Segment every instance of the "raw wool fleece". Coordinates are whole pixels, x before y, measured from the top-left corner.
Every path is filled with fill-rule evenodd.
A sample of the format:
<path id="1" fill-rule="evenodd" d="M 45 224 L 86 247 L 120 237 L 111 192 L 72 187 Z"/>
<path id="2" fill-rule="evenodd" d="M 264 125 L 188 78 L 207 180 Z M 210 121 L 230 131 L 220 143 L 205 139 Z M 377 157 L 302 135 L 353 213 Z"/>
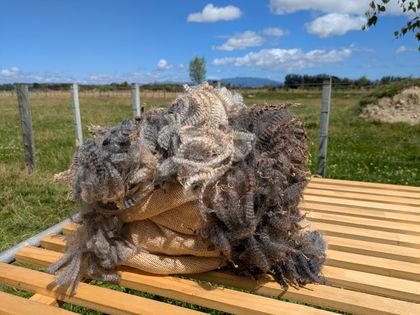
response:
<path id="1" fill-rule="evenodd" d="M 80 204 L 81 210 L 75 219 L 81 226 L 70 241 L 67 251 L 63 258 L 49 268 L 50 272 L 59 271 L 55 282 L 61 286 L 72 286 L 74 292 L 79 280 L 84 276 L 109 281 L 119 281 L 116 268 L 120 265 L 151 254 L 147 248 L 133 244 L 132 224 L 139 220 L 149 219 L 144 213 L 150 210 L 145 201 L 158 191 L 172 192 L 181 184 L 184 204 L 196 200 L 195 211 L 199 211 L 203 226 L 191 232 L 214 246 L 224 263 L 236 272 L 257 278 L 270 273 L 285 290 L 289 285 L 300 286 L 314 282 L 322 282 L 321 269 L 326 259 L 326 244 L 319 232 L 303 230 L 301 223 L 303 219 L 298 207 L 309 173 L 307 165 L 308 153 L 307 140 L 302 122 L 285 110 L 286 105 L 257 105 L 251 108 L 245 106 L 240 95 L 232 93 L 225 88 L 213 89 L 207 82 L 195 87 L 189 87 L 166 109 L 156 109 L 149 111 L 133 122 L 128 120 L 109 130 L 101 129 L 75 153 L 70 171 L 65 175 L 73 180 L 73 195 Z M 155 214 L 174 209 L 160 209 L 154 204 Z"/>

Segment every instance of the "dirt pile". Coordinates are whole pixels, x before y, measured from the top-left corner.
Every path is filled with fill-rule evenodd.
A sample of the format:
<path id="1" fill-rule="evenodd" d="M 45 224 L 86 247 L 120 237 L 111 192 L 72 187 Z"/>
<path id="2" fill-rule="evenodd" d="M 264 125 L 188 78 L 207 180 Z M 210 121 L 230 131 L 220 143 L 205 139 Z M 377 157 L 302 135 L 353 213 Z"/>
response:
<path id="1" fill-rule="evenodd" d="M 361 117 L 366 119 L 377 120 L 388 123 L 403 122 L 413 125 L 420 123 L 420 87 L 414 86 L 404 90 L 392 97 L 384 97 L 379 99 L 376 103 L 365 106 L 362 110 Z"/>

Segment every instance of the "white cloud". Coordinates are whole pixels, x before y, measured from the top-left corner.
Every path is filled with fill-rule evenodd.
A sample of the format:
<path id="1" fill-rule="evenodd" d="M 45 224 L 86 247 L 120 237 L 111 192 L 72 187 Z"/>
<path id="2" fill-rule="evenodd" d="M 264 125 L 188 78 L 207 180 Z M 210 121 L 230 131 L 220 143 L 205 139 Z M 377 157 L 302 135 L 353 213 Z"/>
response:
<path id="1" fill-rule="evenodd" d="M 271 27 L 263 30 L 263 34 L 266 35 L 271 36 L 280 37 L 284 36 L 288 34 L 288 31 L 275 27 Z"/>
<path id="2" fill-rule="evenodd" d="M 221 21 L 226 21 L 238 19 L 242 14 L 241 10 L 237 7 L 231 5 L 224 7 L 215 7 L 212 3 L 208 3 L 201 12 L 192 13 L 188 15 L 187 20 L 188 22 L 211 23 Z"/>
<path id="3" fill-rule="evenodd" d="M 160 59 L 157 64 L 157 68 L 159 71 L 163 71 L 171 69 L 173 66 L 168 63 L 165 59 Z"/>
<path id="4" fill-rule="evenodd" d="M 360 15 L 369 9 L 369 4 L 371 0 L 317 0 L 270 0 L 270 8 L 273 13 L 281 15 L 295 12 L 305 10 L 320 11 L 324 13 L 343 13 L 356 14 Z M 396 1 L 391 1 L 387 6 L 387 13 L 401 15 L 402 11 Z"/>
<path id="5" fill-rule="evenodd" d="M 366 22 L 366 18 L 362 16 L 354 16 L 344 13 L 331 13 L 317 18 L 311 22 L 306 24 L 306 28 L 309 33 L 317 35 L 321 37 L 329 37 L 335 35 L 343 35 L 349 31 L 354 30 L 360 30 Z"/>
<path id="6" fill-rule="evenodd" d="M 213 60 L 213 65 L 224 65 L 231 64 L 237 67 L 254 67 L 269 70 L 283 70 L 290 71 L 319 66 L 332 63 L 339 62 L 346 59 L 351 56 L 352 50 L 349 48 L 338 50 L 332 50 L 328 51 L 324 50 L 313 50 L 306 52 L 300 49 L 279 49 L 263 49 L 257 52 L 252 52 L 240 57 L 233 57 L 217 58 Z"/>
<path id="7" fill-rule="evenodd" d="M 64 77 L 63 74 L 58 72 L 54 73 L 39 73 L 25 72 L 15 66 L 8 68 L 0 69 L 0 83 L 9 83 L 26 82 L 30 83 L 31 82 L 70 82 L 74 79 L 70 77 Z"/>
<path id="8" fill-rule="evenodd" d="M 307 29 L 309 33 L 318 35 L 322 37 L 328 37 L 334 35 L 343 35 L 351 30 L 360 30 L 362 26 L 366 21 L 364 13 L 369 10 L 369 4 L 371 0 L 313 0 L 309 1 L 305 0 L 270 0 L 270 8 L 273 13 L 281 15 L 305 10 L 308 11 L 317 11 L 326 14 L 317 18 L 306 25 Z M 392 15 L 404 15 L 399 5 L 397 0 L 388 2 L 385 14 Z"/>
<path id="9" fill-rule="evenodd" d="M 14 66 L 8 69 L 0 69 L 0 78 L 11 79 L 18 79 L 21 74 L 21 72 L 19 68 Z"/>
<path id="10" fill-rule="evenodd" d="M 67 74 L 58 72 L 54 73 L 44 73 L 26 72 L 21 70 L 17 67 L 4 68 L 0 68 L 0 84 L 5 83 L 14 83 L 21 82 L 32 83 L 36 82 L 41 83 L 65 83 L 78 82 L 82 84 L 92 83 L 97 84 L 104 84 L 114 82 L 139 82 L 144 83 L 164 81 L 187 81 L 188 79 L 184 69 L 180 66 L 176 67 L 167 63 L 166 66 L 177 71 L 166 76 L 166 72 L 157 70 L 149 71 L 141 71 L 121 73 L 93 73 L 84 77 L 77 78 Z"/>
<path id="11" fill-rule="evenodd" d="M 239 50 L 243 50 L 247 48 L 252 47 L 260 46 L 264 43 L 264 39 L 253 31 L 245 31 L 247 32 L 237 34 L 231 37 L 223 44 L 222 45 L 213 47 L 215 50 L 228 51 Z"/>
<path id="12" fill-rule="evenodd" d="M 398 54 L 410 51 L 418 51 L 416 50 L 418 49 L 414 48 L 407 47 L 403 45 L 401 46 L 397 49 L 396 50 L 395 52 Z"/>

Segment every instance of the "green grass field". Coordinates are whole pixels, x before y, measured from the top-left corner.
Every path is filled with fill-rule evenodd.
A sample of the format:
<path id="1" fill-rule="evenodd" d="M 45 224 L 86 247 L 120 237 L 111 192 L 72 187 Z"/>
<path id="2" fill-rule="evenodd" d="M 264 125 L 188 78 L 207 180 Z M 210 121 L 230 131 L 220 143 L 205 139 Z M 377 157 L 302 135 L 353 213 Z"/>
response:
<path id="1" fill-rule="evenodd" d="M 16 97 L 0 96 L 0 252 L 60 221 L 76 210 L 76 205 L 67 197 L 67 187 L 63 184 L 53 182 L 53 175 L 67 168 L 75 147 L 75 133 L 73 124 L 70 96 L 31 96 L 31 105 L 35 138 L 37 170 L 31 174 L 26 171 L 24 162 L 22 141 Z M 365 121 L 357 117 L 359 101 L 367 93 L 359 91 L 333 92 L 331 107 L 327 169 L 327 176 L 333 178 L 420 186 L 420 125 L 390 124 Z M 290 109 L 304 121 L 311 144 L 311 170 L 315 173 L 318 140 L 321 97 L 321 92 L 315 90 L 303 92 L 284 92 L 252 91 L 246 90 L 243 95 L 247 104 L 289 102 L 294 104 Z M 80 100 L 82 121 L 86 138 L 88 124 L 105 125 L 113 125 L 131 116 L 130 98 L 81 96 Z M 171 100 L 142 98 L 146 110 L 155 106 L 165 106 Z M 0 286 L 0 290 L 14 290 Z M 80 309 L 69 306 L 68 308 L 77 311 Z M 15 294 L 23 294 L 14 289 Z"/>
<path id="2" fill-rule="evenodd" d="M 17 102 L 16 97 L 0 97 L 0 104 L 0 210 L 0 251 L 8 248 L 20 241 L 60 221 L 76 208 L 73 202 L 67 198 L 67 186 L 53 182 L 53 175 L 67 168 L 75 147 L 75 135 L 73 123 L 70 96 L 32 96 L 31 103 L 35 138 L 37 169 L 33 174 L 28 174 L 25 168 Z M 410 126 L 403 124 L 388 124 L 376 122 L 367 122 L 357 117 L 357 109 L 359 101 L 364 94 L 357 91 L 334 93 L 332 99 L 330 119 L 327 176 L 332 178 L 411 185 L 420 185 L 420 126 Z M 271 103 L 284 102 L 296 103 L 291 108 L 305 123 L 311 143 L 311 170 L 315 173 L 318 139 L 321 96 L 321 91 L 295 92 L 267 92 L 243 91 L 247 105 L 263 102 Z M 130 98 L 112 97 L 80 97 L 81 113 L 85 138 L 87 134 L 87 124 L 113 125 L 130 116 L 131 112 Z M 155 99 L 143 99 L 146 110 L 153 106 L 165 106 L 171 100 Z"/>

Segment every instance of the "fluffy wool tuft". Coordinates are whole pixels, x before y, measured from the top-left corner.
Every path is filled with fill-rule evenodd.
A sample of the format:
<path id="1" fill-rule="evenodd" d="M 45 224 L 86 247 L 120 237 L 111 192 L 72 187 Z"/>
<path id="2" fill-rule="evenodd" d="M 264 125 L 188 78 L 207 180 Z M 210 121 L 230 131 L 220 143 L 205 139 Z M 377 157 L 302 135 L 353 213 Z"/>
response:
<path id="1" fill-rule="evenodd" d="M 285 290 L 289 285 L 302 286 L 308 283 L 322 282 L 321 269 L 325 261 L 326 243 L 318 231 L 303 231 L 301 224 L 303 217 L 298 208 L 309 173 L 307 165 L 308 155 L 307 139 L 302 122 L 285 110 L 286 105 L 257 105 L 251 108 L 245 106 L 239 94 L 232 93 L 225 88 L 215 89 L 206 83 L 194 87 L 188 87 L 166 110 L 160 109 L 151 110 L 135 121 L 126 120 L 116 127 L 108 129 L 95 128 L 94 139 L 83 144 L 75 154 L 70 172 L 65 175 L 73 180 L 73 195 L 82 208 L 76 219 L 82 225 L 69 242 L 65 256 L 49 268 L 51 272 L 59 271 L 56 284 L 75 287 L 82 276 L 117 282 L 116 268 L 133 253 L 143 250 L 135 247 L 123 238 L 125 224 L 118 219 L 118 214 L 137 205 L 149 194 L 157 188 L 180 184 L 188 191 L 192 191 L 198 197 L 202 219 L 213 223 L 207 228 L 195 232 L 205 238 L 210 238 L 229 267 L 236 272 L 250 275 L 256 278 L 270 273 Z"/>

